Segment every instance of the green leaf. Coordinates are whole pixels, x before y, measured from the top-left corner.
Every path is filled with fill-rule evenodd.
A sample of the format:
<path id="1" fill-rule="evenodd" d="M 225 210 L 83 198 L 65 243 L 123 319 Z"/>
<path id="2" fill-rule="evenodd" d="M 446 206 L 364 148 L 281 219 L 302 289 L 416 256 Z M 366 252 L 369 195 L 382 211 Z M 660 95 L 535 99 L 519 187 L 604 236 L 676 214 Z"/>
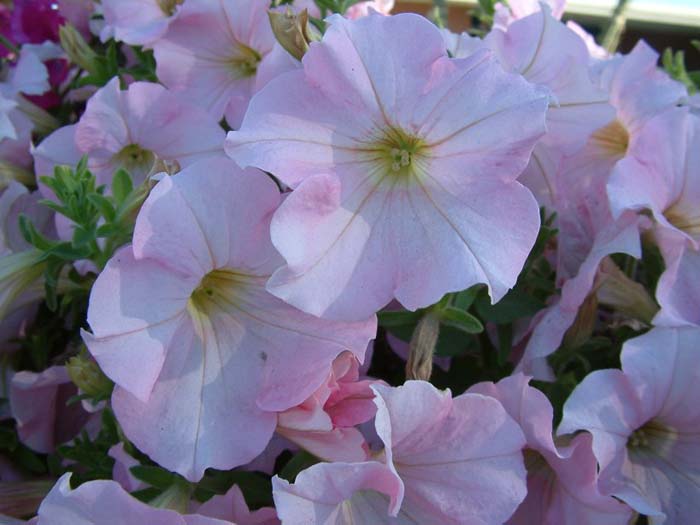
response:
<path id="1" fill-rule="evenodd" d="M 133 190 L 133 182 L 128 172 L 120 167 L 114 174 L 111 188 L 113 197 L 117 203 L 123 202 Z"/>
<path id="2" fill-rule="evenodd" d="M 408 311 L 383 311 L 378 313 L 379 324 L 385 328 L 414 325 L 419 321 L 423 314 L 419 311 L 414 312 Z"/>
<path id="3" fill-rule="evenodd" d="M 175 482 L 177 475 L 162 468 L 157 466 L 141 465 L 137 465 L 130 468 L 131 474 L 138 479 L 152 486 L 163 490 L 168 488 Z"/>
<path id="4" fill-rule="evenodd" d="M 490 299 L 486 293 L 481 294 L 475 303 L 476 311 L 482 319 L 499 324 L 503 324 L 510 323 L 518 319 L 531 316 L 544 307 L 544 304 L 538 299 L 516 287 L 503 297 L 503 299 L 494 305 L 490 304 Z"/>
<path id="5" fill-rule="evenodd" d="M 479 319 L 465 311 L 454 307 L 448 307 L 441 310 L 439 313 L 441 323 L 457 329 L 469 334 L 474 334 L 481 333 L 484 328 Z"/>
<path id="6" fill-rule="evenodd" d="M 280 477 L 290 482 L 294 482 L 297 475 L 303 470 L 319 462 L 319 459 L 308 452 L 302 450 L 294 455 L 281 470 L 279 474 Z"/>
<path id="7" fill-rule="evenodd" d="M 459 309 L 466 311 L 470 308 L 476 298 L 479 294 L 483 287 L 483 285 L 476 285 L 455 294 L 452 303 L 453 306 Z"/>
<path id="8" fill-rule="evenodd" d="M 24 214 L 20 214 L 19 219 L 19 226 L 21 234 L 27 242 L 42 251 L 48 250 L 55 246 L 55 242 L 48 239 L 41 234 L 35 227 L 31 220 Z"/>
<path id="9" fill-rule="evenodd" d="M 103 217 L 109 221 L 113 221 L 116 216 L 116 210 L 110 199 L 100 194 L 95 192 L 88 195 L 87 199 L 99 210 Z"/>

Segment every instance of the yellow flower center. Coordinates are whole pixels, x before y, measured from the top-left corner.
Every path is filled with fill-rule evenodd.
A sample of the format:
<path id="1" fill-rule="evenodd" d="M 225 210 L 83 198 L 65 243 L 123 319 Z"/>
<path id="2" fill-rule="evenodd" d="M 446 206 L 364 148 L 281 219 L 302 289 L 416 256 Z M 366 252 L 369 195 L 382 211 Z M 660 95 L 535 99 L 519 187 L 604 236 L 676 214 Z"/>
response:
<path id="1" fill-rule="evenodd" d="M 226 61 L 235 79 L 240 79 L 252 77 L 256 74 L 258 66 L 263 57 L 255 50 L 239 42 L 235 46 L 235 53 Z"/>
<path id="2" fill-rule="evenodd" d="M 237 305 L 237 297 L 245 286 L 247 280 L 246 276 L 232 270 L 224 269 L 218 269 L 210 272 L 202 278 L 199 285 L 192 293 L 189 303 L 189 308 L 191 313 L 203 315 L 207 315 L 216 310 L 228 309 L 228 307 Z"/>
<path id="3" fill-rule="evenodd" d="M 114 160 L 122 167 L 132 174 L 148 173 L 156 161 L 156 156 L 150 151 L 142 148 L 136 144 L 130 144 L 124 148 L 114 156 Z"/>
<path id="4" fill-rule="evenodd" d="M 624 157 L 628 149 L 630 137 L 628 132 L 624 125 L 619 120 L 615 120 L 607 125 L 595 131 L 591 137 L 591 142 L 607 156 L 618 158 Z"/>
<path id="5" fill-rule="evenodd" d="M 382 131 L 379 136 L 370 142 L 372 146 L 365 150 L 368 157 L 377 168 L 379 176 L 383 178 L 387 176 L 397 179 L 406 179 L 418 175 L 423 171 L 425 158 L 427 150 L 427 145 L 421 138 L 394 127 Z"/>
<path id="6" fill-rule="evenodd" d="M 700 239 L 700 209 L 693 206 L 683 206 L 680 202 L 676 202 L 664 211 L 664 215 L 669 222 L 674 226 L 694 238 Z"/>
<path id="7" fill-rule="evenodd" d="M 185 0 L 157 0 L 157 3 L 162 12 L 167 16 L 172 16 L 175 12 L 178 6 L 182 4 Z"/>

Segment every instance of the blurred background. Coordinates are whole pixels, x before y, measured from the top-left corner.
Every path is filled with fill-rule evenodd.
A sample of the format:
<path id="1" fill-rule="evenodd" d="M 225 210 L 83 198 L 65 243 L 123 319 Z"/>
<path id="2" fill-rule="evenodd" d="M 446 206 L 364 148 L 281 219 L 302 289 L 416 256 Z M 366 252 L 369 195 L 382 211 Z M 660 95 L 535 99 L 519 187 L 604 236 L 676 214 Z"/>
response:
<path id="1" fill-rule="evenodd" d="M 685 51 L 685 61 L 688 69 L 700 69 L 700 51 L 690 44 L 692 39 L 700 40 L 700 0 L 622 0 L 569 0 L 563 19 L 575 21 L 597 37 L 599 42 L 617 8 L 622 13 L 625 23 L 618 50 L 627 53 L 639 39 L 643 39 L 660 52 L 668 48 Z M 478 0 L 445 0 L 447 11 L 447 26 L 453 31 L 464 31 L 471 27 L 474 21 L 473 16 L 478 10 Z M 397 0 L 396 6 L 393 12 L 416 12 L 422 14 L 429 14 L 433 8 L 433 0 Z"/>

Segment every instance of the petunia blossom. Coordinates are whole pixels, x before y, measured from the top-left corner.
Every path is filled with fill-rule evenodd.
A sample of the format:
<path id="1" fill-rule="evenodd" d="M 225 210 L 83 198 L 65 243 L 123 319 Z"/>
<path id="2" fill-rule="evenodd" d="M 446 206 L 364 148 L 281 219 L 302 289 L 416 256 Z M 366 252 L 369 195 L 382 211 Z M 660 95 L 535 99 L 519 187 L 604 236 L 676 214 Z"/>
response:
<path id="1" fill-rule="evenodd" d="M 88 321 L 93 333 L 84 333 L 85 342 L 102 369 L 117 384 L 112 399 L 114 411 L 128 438 L 156 462 L 195 481 L 201 478 L 206 467 L 228 469 L 248 462 L 264 450 L 276 426 L 277 413 L 302 403 L 327 379 L 334 357 L 348 349 L 361 361 L 369 340 L 375 336 L 376 322 L 374 317 L 355 323 L 328 322 L 305 314 L 269 294 L 263 286 L 281 260 L 269 240 L 269 221 L 281 198 L 274 181 L 255 169 L 243 171 L 227 158 L 213 158 L 191 166 L 174 176 L 161 179 L 138 213 L 132 245 L 118 251 L 97 279 L 91 293 Z"/>
<path id="2" fill-rule="evenodd" d="M 666 262 L 666 268 L 659 281 L 655 295 L 662 308 L 654 323 L 669 326 L 688 324 L 700 325 L 700 288 L 697 277 L 700 266 L 700 164 L 700 117 L 688 113 L 688 108 L 676 108 L 652 119 L 633 146 L 637 153 L 619 162 L 609 181 L 608 190 L 613 213 L 619 214 L 631 210 L 641 213 L 649 213 L 654 219 L 654 237 Z M 672 135 L 677 138 L 669 140 Z"/>
<path id="3" fill-rule="evenodd" d="M 310 396 L 299 405 L 279 414 L 278 419 L 277 433 L 300 446 L 320 458 L 331 461 L 362 461 L 367 459 L 367 446 L 364 438 L 356 426 L 369 420 L 375 415 L 376 408 L 373 402 L 374 394 L 370 387 L 372 380 L 359 380 L 359 362 L 350 352 L 345 352 L 334 360 L 331 371 L 326 381 Z"/>
<path id="4" fill-rule="evenodd" d="M 77 388 L 72 383 L 65 368 L 61 366 L 53 366 L 38 374 L 27 371 L 17 372 L 12 378 L 10 386 L 10 403 L 12 415 L 16 419 L 18 434 L 22 442 L 35 451 L 45 453 L 53 452 L 56 446 L 65 443 L 79 433 L 90 418 L 90 414 L 84 411 L 79 403 L 67 404 L 70 398 L 78 394 Z"/>
<path id="5" fill-rule="evenodd" d="M 556 180 L 552 180 L 552 174 L 564 156 L 573 154 L 584 145 L 593 131 L 604 126 L 614 118 L 615 112 L 608 102 L 608 92 L 593 83 L 589 70 L 589 55 L 585 45 L 575 33 L 553 16 L 550 9 L 545 6 L 541 10 L 514 22 L 505 31 L 495 28 L 485 37 L 483 45 L 493 50 L 506 69 L 523 75 L 530 82 L 547 86 L 552 92 L 554 98 L 547 113 L 547 132 L 534 149 L 532 157 L 520 180 L 533 191 L 541 205 L 551 208 L 557 196 Z"/>
<path id="6" fill-rule="evenodd" d="M 39 507 L 37 525 L 206 525 L 236 525 L 231 522 L 203 516 L 196 514 L 182 515 L 172 510 L 152 507 L 130 495 L 117 482 L 110 480 L 96 480 L 87 482 L 74 489 L 70 486 L 71 474 L 67 473 L 60 478 Z"/>
<path id="7" fill-rule="evenodd" d="M 267 12 L 270 3 L 259 0 L 232 0 L 224 3 L 219 0 L 199 0 L 192 2 L 185 2 L 179 10 L 177 18 L 171 23 L 167 33 L 153 45 L 157 66 L 156 70 L 159 80 L 169 88 L 182 92 L 184 96 L 205 108 L 217 119 L 225 116 L 229 125 L 235 128 L 239 125 L 256 84 L 256 73 L 275 43 Z"/>
<path id="8" fill-rule="evenodd" d="M 513 286 L 540 227 L 537 205 L 530 192 L 515 180 L 526 164 L 535 142 L 542 135 L 549 92 L 503 70 L 487 50 L 460 61 L 448 58 L 440 31 L 424 18 L 409 14 L 386 17 L 375 14 L 353 21 L 334 15 L 321 43 L 312 45 L 303 60 L 303 70 L 289 72 L 270 82 L 253 98 L 240 130 L 228 133 L 226 152 L 241 165 L 260 167 L 294 189 L 272 220 L 272 240 L 288 264 L 274 273 L 267 287 L 275 295 L 305 311 L 330 319 L 364 319 L 395 298 L 410 310 L 436 303 L 446 292 L 464 289 L 480 281 L 488 284 L 493 300 L 498 300 Z M 503 127 L 518 131 L 503 136 Z M 468 97 L 456 95 L 460 92 L 475 93 Z"/>
<path id="9" fill-rule="evenodd" d="M 494 27 L 501 29 L 505 29 L 512 23 L 518 20 L 538 12 L 546 9 L 550 10 L 556 19 L 561 19 L 565 9 L 566 4 L 566 0 L 508 0 L 507 3 L 498 2 L 495 4 Z"/>
<path id="10" fill-rule="evenodd" d="M 591 436 L 585 433 L 576 437 L 567 445 L 555 444 L 552 434 L 553 410 L 546 396 L 538 390 L 528 385 L 529 378 L 522 374 L 515 374 L 496 383 L 480 383 L 471 387 L 468 392 L 490 396 L 500 401 L 507 412 L 522 427 L 528 445 L 524 451 L 525 463 L 528 474 L 528 495 L 514 515 L 507 521 L 508 525 L 526 525 L 533 523 L 544 525 L 625 525 L 629 523 L 632 515 L 631 508 L 607 495 L 601 494 L 598 488 L 597 463 L 591 448 Z"/>
<path id="11" fill-rule="evenodd" d="M 208 517 L 232 522 L 236 525 L 279 525 L 280 523 L 274 508 L 266 507 L 254 511 L 250 511 L 240 488 L 234 484 L 225 495 L 216 495 L 203 504 L 193 505 L 193 512 L 200 515 Z"/>
<path id="12" fill-rule="evenodd" d="M 621 353 L 622 370 L 600 370 L 592 372 L 578 385 L 565 404 L 563 418 L 558 430 L 560 435 L 585 429 L 593 435 L 593 451 L 600 466 L 600 485 L 602 490 L 624 501 L 641 513 L 649 515 L 650 523 L 692 523 L 700 510 L 697 489 L 700 482 L 700 409 L 695 401 L 700 393 L 700 367 L 698 359 L 698 344 L 700 330 L 696 328 L 654 328 L 650 332 L 626 342 Z"/>
<path id="13" fill-rule="evenodd" d="M 376 429 L 385 446 L 375 461 L 359 463 L 336 463 L 315 465 L 299 474 L 293 486 L 277 477 L 273 478 L 273 493 L 280 518 L 291 525 L 310 523 L 348 525 L 355 523 L 450 525 L 504 523 L 525 496 L 525 474 L 520 450 L 525 442 L 521 431 L 497 400 L 474 394 L 466 394 L 453 399 L 449 391 L 441 392 L 427 382 L 410 381 L 398 388 L 374 384 L 377 406 Z"/>
<path id="14" fill-rule="evenodd" d="M 169 25 L 176 16 L 179 8 L 184 0 L 102 0 L 102 11 L 104 18 L 104 25 L 100 32 L 100 37 L 104 42 L 110 38 L 136 46 L 152 46 L 154 42 L 164 35 Z"/>

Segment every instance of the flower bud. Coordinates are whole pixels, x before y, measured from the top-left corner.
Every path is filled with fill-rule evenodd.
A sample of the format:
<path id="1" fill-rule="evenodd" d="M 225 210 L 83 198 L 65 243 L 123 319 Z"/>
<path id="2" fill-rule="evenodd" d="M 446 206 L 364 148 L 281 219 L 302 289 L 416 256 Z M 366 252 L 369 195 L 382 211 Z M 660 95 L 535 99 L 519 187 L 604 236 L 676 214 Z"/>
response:
<path id="1" fill-rule="evenodd" d="M 308 11 L 305 9 L 298 14 L 294 14 L 290 8 L 285 13 L 274 11 L 268 11 L 268 14 L 273 33 L 282 47 L 294 57 L 300 60 L 308 49 L 310 42 L 320 40 L 320 35 L 309 23 Z"/>
<path id="2" fill-rule="evenodd" d="M 562 345 L 569 348 L 576 348 L 587 342 L 590 338 L 593 332 L 597 318 L 598 306 L 597 298 L 595 293 L 591 293 L 580 306 L 574 322 L 564 336 Z"/>
<path id="3" fill-rule="evenodd" d="M 6 516 L 17 518 L 25 518 L 36 514 L 39 506 L 51 489 L 53 485 L 53 480 L 38 480 L 34 481 L 0 481 L 0 523 L 6 523 L 1 517 Z M 11 524 L 15 521 L 7 521 Z"/>
<path id="4" fill-rule="evenodd" d="M 62 124 L 55 117 L 42 108 L 31 102 L 19 94 L 16 98 L 18 105 L 18 109 L 24 113 L 30 120 L 34 127 L 34 131 L 41 135 L 46 135 L 59 128 Z"/>
<path id="5" fill-rule="evenodd" d="M 7 187 L 11 181 L 16 181 L 25 185 L 30 186 L 35 184 L 35 180 L 33 172 L 22 167 L 0 159 L 0 190 L 1 190 Z"/>
<path id="6" fill-rule="evenodd" d="M 41 261 L 41 252 L 35 249 L 10 254 L 0 257 L 0 319 L 4 319 L 7 315 L 15 309 L 40 299 L 44 296 L 44 285 L 42 277 L 45 269 L 45 263 Z"/>
<path id="7" fill-rule="evenodd" d="M 61 46 L 69 57 L 70 61 L 94 75 L 98 69 L 97 60 L 98 56 L 87 43 L 79 32 L 70 24 L 64 24 L 59 29 L 59 36 Z"/>
<path id="8" fill-rule="evenodd" d="M 72 357 L 66 364 L 66 369 L 73 383 L 84 393 L 94 399 L 100 400 L 109 398 L 113 388 L 113 384 L 104 374 L 99 367 L 95 360 L 90 357 L 84 350 L 79 355 Z"/>
<path id="9" fill-rule="evenodd" d="M 439 316 L 436 312 L 428 311 L 421 319 L 413 332 L 409 346 L 409 354 L 406 366 L 406 375 L 407 379 L 429 380 L 432 373 L 433 359 L 440 329 L 440 323 Z"/>
<path id="10" fill-rule="evenodd" d="M 657 305 L 645 288 L 639 283 L 632 280 L 610 259 L 606 258 L 601 263 L 598 277 L 597 296 L 599 303 L 609 307 L 630 318 L 638 320 L 649 325 L 659 309 Z"/>

